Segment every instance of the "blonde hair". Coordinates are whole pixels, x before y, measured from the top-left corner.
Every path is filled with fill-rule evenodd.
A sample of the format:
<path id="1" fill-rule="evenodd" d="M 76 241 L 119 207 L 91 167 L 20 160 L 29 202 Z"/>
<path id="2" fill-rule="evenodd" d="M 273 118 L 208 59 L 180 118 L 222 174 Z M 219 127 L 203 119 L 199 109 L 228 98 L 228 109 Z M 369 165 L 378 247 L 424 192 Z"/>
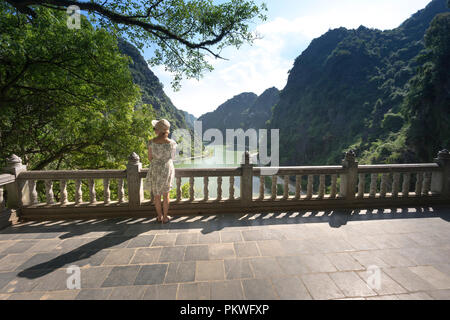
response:
<path id="1" fill-rule="evenodd" d="M 161 135 L 166 133 L 168 134 L 171 126 L 169 121 L 165 119 L 160 119 L 162 120 L 153 120 L 152 122 L 153 128 L 154 126 L 155 131 L 158 131 L 160 136 Z"/>

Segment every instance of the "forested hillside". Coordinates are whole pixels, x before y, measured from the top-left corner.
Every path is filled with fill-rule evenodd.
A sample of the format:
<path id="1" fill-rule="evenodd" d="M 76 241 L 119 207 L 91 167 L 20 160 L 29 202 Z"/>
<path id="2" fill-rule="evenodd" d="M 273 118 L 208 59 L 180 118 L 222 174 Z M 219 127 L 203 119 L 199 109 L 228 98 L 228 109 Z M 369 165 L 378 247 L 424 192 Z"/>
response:
<path id="1" fill-rule="evenodd" d="M 321 164 L 333 164 L 340 163 L 344 151 L 354 148 L 360 161 L 369 163 L 432 161 L 438 150 L 449 146 L 450 133 L 449 128 L 449 91 L 449 44 L 450 32 L 447 0 L 434 0 L 425 9 L 418 12 L 396 29 L 383 31 L 361 27 L 353 31 L 342 28 L 331 30 L 319 38 L 313 40 L 310 45 L 296 60 L 290 72 L 287 84 L 280 94 L 280 101 L 274 109 L 269 128 L 280 128 L 280 160 L 282 165 Z"/>

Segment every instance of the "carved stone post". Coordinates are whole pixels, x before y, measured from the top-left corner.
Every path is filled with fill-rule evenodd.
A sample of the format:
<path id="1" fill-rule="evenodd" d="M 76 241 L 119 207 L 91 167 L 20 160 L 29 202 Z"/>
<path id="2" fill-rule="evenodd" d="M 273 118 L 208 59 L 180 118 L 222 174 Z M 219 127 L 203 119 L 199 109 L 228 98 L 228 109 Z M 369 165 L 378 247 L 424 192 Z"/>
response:
<path id="1" fill-rule="evenodd" d="M 443 198 L 450 198 L 450 152 L 446 149 L 439 152 L 438 156 L 435 160 L 439 165 L 443 171 L 437 172 L 433 172 L 432 174 L 431 189 L 432 193 L 436 193 L 440 194 Z"/>
<path id="2" fill-rule="evenodd" d="M 355 198 L 356 187 L 358 179 L 358 163 L 356 159 L 355 151 L 351 150 L 346 153 L 344 160 L 343 159 L 342 164 L 343 168 L 347 171 L 341 176 L 341 183 L 342 185 L 340 189 L 341 195 L 343 197 L 347 200 L 354 200 Z"/>
<path id="3" fill-rule="evenodd" d="M 242 171 L 240 191 L 241 195 L 241 200 L 243 205 L 246 206 L 251 204 L 253 196 L 253 170 L 254 164 L 250 163 L 250 155 L 247 150 L 244 155 L 244 162 L 245 163 L 241 164 Z"/>
<path id="4" fill-rule="evenodd" d="M 14 154 L 7 158 L 7 166 L 1 171 L 14 175 L 16 179 L 16 183 L 14 183 L 4 186 L 8 194 L 7 204 L 9 208 L 20 208 L 30 204 L 30 194 L 28 184 L 28 182 L 23 180 L 17 180 L 20 173 L 27 170 L 26 165 L 23 165 L 21 158 Z"/>
<path id="5" fill-rule="evenodd" d="M 129 161 L 127 165 L 127 172 L 128 192 L 128 196 L 129 204 L 130 208 L 136 208 L 140 206 L 141 202 L 144 198 L 144 194 L 142 180 L 139 176 L 139 173 L 142 167 L 139 156 L 133 152 L 129 157 Z"/>

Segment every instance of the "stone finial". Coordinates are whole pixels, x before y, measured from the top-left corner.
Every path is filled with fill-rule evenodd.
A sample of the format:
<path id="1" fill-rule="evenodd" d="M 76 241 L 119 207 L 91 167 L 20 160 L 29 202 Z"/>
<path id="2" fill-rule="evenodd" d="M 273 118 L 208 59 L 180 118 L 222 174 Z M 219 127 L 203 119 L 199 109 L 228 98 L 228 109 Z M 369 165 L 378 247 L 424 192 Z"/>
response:
<path id="1" fill-rule="evenodd" d="M 446 149 L 439 151 L 438 155 L 438 159 L 450 159 L 450 152 Z"/>
<path id="2" fill-rule="evenodd" d="M 129 164 L 136 164 L 140 162 L 140 157 L 134 152 L 129 156 L 128 161 L 129 159 Z"/>
<path id="3" fill-rule="evenodd" d="M 355 161 L 356 157 L 356 154 L 354 150 L 348 150 L 350 151 L 346 152 L 345 156 L 345 160 L 350 161 Z"/>
<path id="4" fill-rule="evenodd" d="M 22 164 L 22 159 L 16 155 L 14 154 L 11 155 L 11 156 L 6 159 L 7 160 L 7 164 L 9 167 L 13 167 L 18 166 Z"/>

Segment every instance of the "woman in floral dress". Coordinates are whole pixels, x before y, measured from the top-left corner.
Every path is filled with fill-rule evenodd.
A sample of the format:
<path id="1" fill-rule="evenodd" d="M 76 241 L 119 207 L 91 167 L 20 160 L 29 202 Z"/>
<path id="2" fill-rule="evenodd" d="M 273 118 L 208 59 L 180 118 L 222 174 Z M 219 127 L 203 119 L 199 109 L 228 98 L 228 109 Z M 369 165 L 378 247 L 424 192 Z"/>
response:
<path id="1" fill-rule="evenodd" d="M 174 140 L 168 138 L 170 130 L 170 123 L 165 119 L 160 120 L 153 120 L 152 124 L 155 130 L 157 137 L 149 141 L 148 148 L 148 156 L 150 164 L 144 186 L 148 190 L 154 195 L 154 203 L 157 213 L 157 218 L 158 222 L 168 223 L 169 219 L 168 215 L 169 205 L 169 192 L 173 185 L 175 174 L 175 170 L 173 162 L 177 144 Z M 163 197 L 163 203 L 161 207 L 161 194 Z"/>

